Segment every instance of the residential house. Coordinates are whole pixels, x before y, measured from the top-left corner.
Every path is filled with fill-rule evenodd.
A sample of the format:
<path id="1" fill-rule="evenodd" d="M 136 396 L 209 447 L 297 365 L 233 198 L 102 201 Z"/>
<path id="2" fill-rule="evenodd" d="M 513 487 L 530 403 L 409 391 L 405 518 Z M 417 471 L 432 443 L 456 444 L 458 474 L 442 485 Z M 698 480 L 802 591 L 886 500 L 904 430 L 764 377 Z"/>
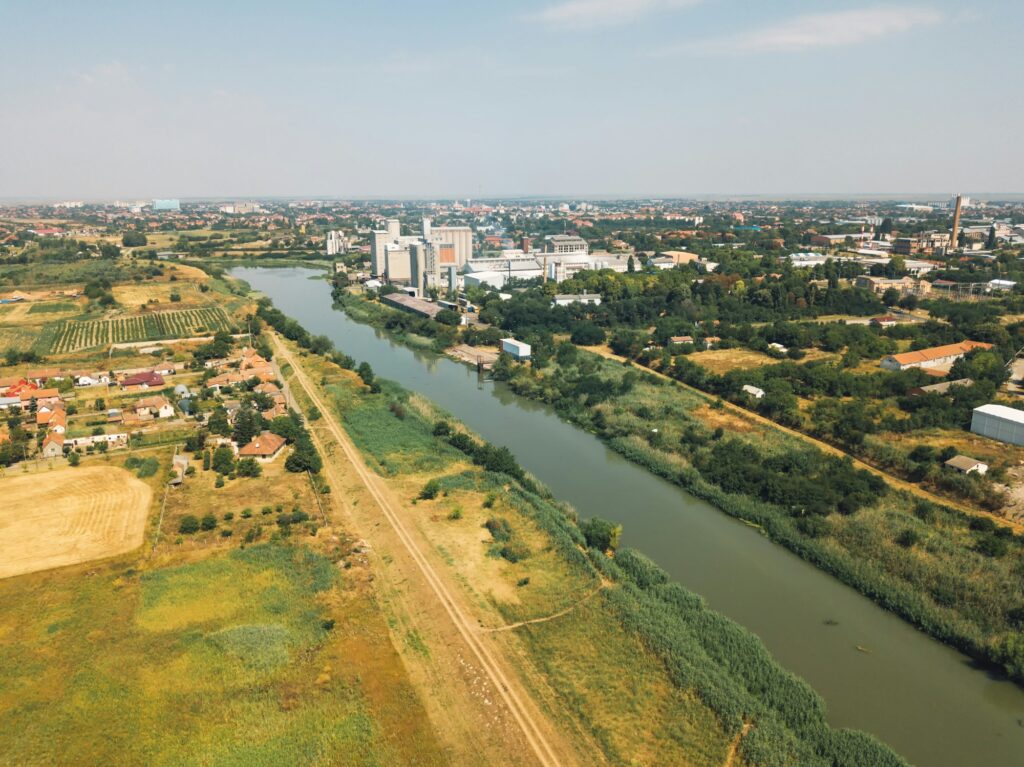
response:
<path id="1" fill-rule="evenodd" d="M 155 388 L 162 388 L 165 384 L 164 378 L 157 372 L 152 370 L 130 375 L 126 377 L 121 381 L 120 385 L 123 390 L 132 391 L 142 391 Z"/>
<path id="2" fill-rule="evenodd" d="M 238 454 L 239 458 L 254 458 L 261 462 L 268 462 L 274 460 L 283 448 L 286 442 L 285 438 L 268 431 L 265 431 L 253 438 L 251 442 L 239 449 Z"/>
<path id="3" fill-rule="evenodd" d="M 171 403 L 163 396 L 158 395 L 141 399 L 134 403 L 134 411 L 137 417 L 141 419 L 152 418 L 169 418 L 174 416 L 174 409 Z"/>
<path id="4" fill-rule="evenodd" d="M 20 396 L 21 404 L 23 408 L 28 407 L 33 400 L 37 408 L 48 406 L 58 405 L 62 402 L 60 392 L 54 388 L 48 389 L 39 389 L 23 392 Z"/>
<path id="5" fill-rule="evenodd" d="M 57 458 L 63 456 L 64 440 L 63 434 L 55 433 L 48 433 L 43 441 L 41 451 L 44 458 Z"/>

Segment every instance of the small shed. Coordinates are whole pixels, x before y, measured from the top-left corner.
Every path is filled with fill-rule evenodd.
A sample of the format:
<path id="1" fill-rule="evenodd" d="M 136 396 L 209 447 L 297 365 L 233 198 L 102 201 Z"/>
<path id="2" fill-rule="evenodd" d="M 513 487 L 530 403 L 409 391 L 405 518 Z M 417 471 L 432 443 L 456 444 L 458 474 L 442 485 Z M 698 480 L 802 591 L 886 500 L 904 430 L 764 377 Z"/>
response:
<path id="1" fill-rule="evenodd" d="M 751 385 L 742 385 L 742 391 L 747 394 L 757 399 L 762 399 L 765 395 L 764 390 L 758 387 Z"/>
<path id="2" fill-rule="evenodd" d="M 945 466 L 965 474 L 975 472 L 983 476 L 988 470 L 988 465 L 976 459 L 962 455 L 957 455 L 945 462 Z"/>

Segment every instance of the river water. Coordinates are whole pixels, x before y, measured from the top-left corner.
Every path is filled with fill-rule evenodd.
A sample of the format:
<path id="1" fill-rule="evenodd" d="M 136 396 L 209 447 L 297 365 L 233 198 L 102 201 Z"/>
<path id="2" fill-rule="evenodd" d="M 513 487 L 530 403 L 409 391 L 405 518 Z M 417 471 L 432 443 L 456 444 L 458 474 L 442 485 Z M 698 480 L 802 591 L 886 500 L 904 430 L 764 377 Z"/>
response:
<path id="1" fill-rule="evenodd" d="M 561 420 L 550 407 L 513 394 L 500 383 L 482 383 L 473 369 L 437 355 L 410 350 L 390 340 L 383 332 L 351 320 L 344 312 L 333 309 L 329 285 L 318 270 L 291 268 L 235 268 L 231 273 L 270 297 L 276 306 L 312 333 L 326 335 L 346 354 L 371 364 L 375 372 L 429 398 L 491 442 L 509 447 L 523 466 L 584 517 L 599 516 L 624 523 L 623 543 L 644 552 L 687 588 L 703 596 L 711 606 L 755 632 L 782 664 L 807 680 L 826 700 L 831 724 L 870 731 L 919 766 L 966 767 L 974 765 L 1024 765 L 1024 690 L 974 668 L 968 658 L 928 637 L 844 585 L 710 505 L 620 457 L 592 435 Z"/>

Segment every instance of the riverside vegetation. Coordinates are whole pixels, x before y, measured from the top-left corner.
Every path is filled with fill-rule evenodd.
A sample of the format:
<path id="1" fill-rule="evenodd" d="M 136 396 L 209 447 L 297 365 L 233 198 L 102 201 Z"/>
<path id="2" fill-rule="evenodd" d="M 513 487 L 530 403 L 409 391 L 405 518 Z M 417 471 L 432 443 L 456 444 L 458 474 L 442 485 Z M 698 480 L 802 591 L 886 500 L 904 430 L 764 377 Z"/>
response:
<path id="1" fill-rule="evenodd" d="M 328 340 L 311 335 L 263 299 L 257 315 L 308 352 L 307 363 L 331 399 L 347 431 L 375 469 L 423 509 L 420 521 L 443 553 L 460 541 L 468 554 L 447 560 L 453 568 L 482 555 L 481 571 L 506 584 L 471 582 L 509 622 L 531 621 L 557 610 L 561 618 L 521 624 L 516 630 L 532 664 L 544 674 L 576 727 L 583 726 L 595 739 L 606 761 L 626 765 L 638 758 L 717 765 L 735 740 L 742 759 L 756 765 L 904 765 L 902 759 L 864 732 L 832 729 L 825 720 L 824 702 L 807 684 L 778 665 L 755 635 L 708 608 L 700 597 L 669 581 L 667 575 L 636 551 L 615 549 L 614 524 L 579 524 L 576 514 L 525 473 L 508 450 L 483 442 L 418 396 L 375 376 L 371 368 L 334 349 Z M 625 683 L 629 679 L 645 679 L 640 687 Z M 490 539 L 481 544 L 479 529 Z"/>
<path id="2" fill-rule="evenodd" d="M 564 418 L 598 435 L 619 453 L 738 518 L 759 526 L 769 537 L 940 640 L 1001 670 L 1020 683 L 1024 678 L 1024 539 L 986 519 L 967 515 L 890 488 L 884 481 L 781 431 L 732 415 L 718 398 L 580 349 L 570 342 L 552 343 L 539 365 L 523 366 L 502 355 L 494 372 L 518 394 L 554 405 Z M 430 323 L 346 293 L 339 302 L 346 311 L 358 311 L 357 318 L 383 328 L 400 327 Z"/>

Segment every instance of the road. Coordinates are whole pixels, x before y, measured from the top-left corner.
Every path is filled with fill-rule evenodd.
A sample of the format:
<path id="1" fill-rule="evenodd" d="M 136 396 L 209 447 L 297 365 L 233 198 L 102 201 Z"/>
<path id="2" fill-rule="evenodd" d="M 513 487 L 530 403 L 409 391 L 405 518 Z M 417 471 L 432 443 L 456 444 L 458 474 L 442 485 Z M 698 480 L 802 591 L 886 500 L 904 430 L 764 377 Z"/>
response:
<path id="1" fill-rule="evenodd" d="M 385 483 L 370 470 L 338 420 L 334 410 L 325 403 L 296 358 L 274 332 L 272 336 L 278 361 L 289 363 L 294 372 L 293 380 L 322 415 L 321 423 L 341 448 L 345 458 L 372 499 L 378 510 L 415 564 L 418 573 L 448 617 L 469 654 L 483 670 L 519 728 L 537 763 L 546 767 L 567 763 L 565 748 L 552 747 L 552 726 L 540 713 L 504 658 L 482 638 L 478 623 L 464 604 L 462 596 L 450 587 L 429 556 L 429 546 L 404 522 L 402 507 Z M 371 536 L 370 545 L 376 546 Z"/>

